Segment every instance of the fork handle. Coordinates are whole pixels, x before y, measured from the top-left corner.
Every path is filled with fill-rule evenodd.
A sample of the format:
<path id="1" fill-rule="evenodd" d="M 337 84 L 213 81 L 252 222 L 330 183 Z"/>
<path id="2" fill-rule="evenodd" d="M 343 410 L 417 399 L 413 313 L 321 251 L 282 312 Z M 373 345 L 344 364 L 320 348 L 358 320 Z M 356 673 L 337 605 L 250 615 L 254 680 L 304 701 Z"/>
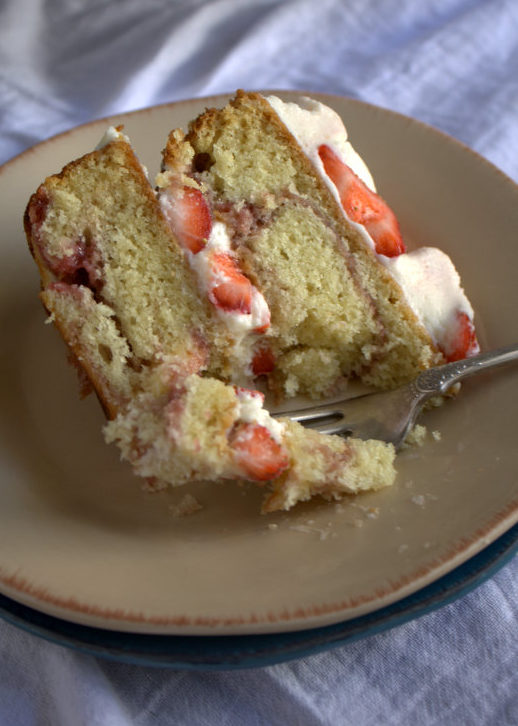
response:
<path id="1" fill-rule="evenodd" d="M 446 392 L 453 384 L 469 376 L 518 359 L 518 343 L 488 352 L 479 354 L 473 357 L 449 363 L 426 370 L 419 375 L 415 382 L 416 389 L 423 395 L 432 395 Z"/>

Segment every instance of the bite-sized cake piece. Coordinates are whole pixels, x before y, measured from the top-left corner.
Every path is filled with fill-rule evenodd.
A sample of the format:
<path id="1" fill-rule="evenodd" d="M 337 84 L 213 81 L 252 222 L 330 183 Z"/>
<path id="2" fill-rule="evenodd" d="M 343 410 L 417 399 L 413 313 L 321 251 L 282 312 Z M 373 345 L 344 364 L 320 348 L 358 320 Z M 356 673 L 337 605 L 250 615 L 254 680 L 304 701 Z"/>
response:
<path id="1" fill-rule="evenodd" d="M 224 109 L 210 109 L 190 124 L 188 132 L 173 130 L 163 155 L 163 172 L 158 178 L 160 204 L 196 275 L 200 294 L 213 308 L 233 338 L 228 367 L 219 372 L 230 379 L 267 374 L 270 388 L 282 397 L 302 393 L 318 397 L 335 390 L 345 379 L 356 378 L 371 386 L 386 388 L 404 383 L 431 365 L 478 352 L 472 311 L 450 259 L 440 251 L 428 249 L 407 253 L 395 215 L 376 193 L 370 172 L 351 146 L 341 119 L 329 108 L 305 98 L 299 105 L 240 91 Z M 248 329 L 240 323 L 246 317 Z"/>
<path id="2" fill-rule="evenodd" d="M 106 439 L 118 443 L 122 454 L 151 487 L 183 484 L 195 480 L 243 479 L 267 486 L 264 510 L 286 509 L 318 493 L 329 498 L 392 484 L 394 477 L 394 448 L 379 442 L 348 441 L 307 430 L 295 423 L 272 418 L 263 405 L 263 395 L 256 390 L 238 385 L 238 380 L 270 371 L 272 350 L 265 342 L 272 311 L 258 280 L 251 279 L 241 268 L 223 223 L 219 223 L 195 179 L 186 176 L 175 192 L 175 208 L 163 213 L 152 188 L 125 135 L 113 128 L 98 149 L 67 165 L 59 175 L 48 177 L 29 200 L 24 222 L 29 245 L 41 275 L 41 299 L 75 359 L 91 381 L 107 414 Z M 235 376 L 232 367 L 246 359 L 245 368 Z"/>

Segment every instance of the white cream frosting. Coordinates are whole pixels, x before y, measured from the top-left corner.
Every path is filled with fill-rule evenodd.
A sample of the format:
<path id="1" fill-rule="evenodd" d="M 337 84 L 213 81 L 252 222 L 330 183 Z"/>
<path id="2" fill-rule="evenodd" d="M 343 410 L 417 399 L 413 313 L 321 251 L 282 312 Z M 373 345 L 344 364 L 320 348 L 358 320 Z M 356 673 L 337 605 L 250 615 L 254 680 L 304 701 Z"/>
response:
<path id="1" fill-rule="evenodd" d="M 437 345 L 441 346 L 446 342 L 457 312 L 464 312 L 472 322 L 474 316 L 472 308 L 461 286 L 460 277 L 450 258 L 437 248 L 425 247 L 391 258 L 377 254 L 378 258 L 385 266 L 402 289 L 409 305 Z M 326 173 L 318 152 L 319 145 L 326 144 L 339 156 L 368 187 L 375 191 L 375 186 L 368 167 L 348 141 L 347 131 L 339 115 L 331 109 L 316 101 L 305 97 L 300 99 L 300 104 L 285 101 L 270 95 L 267 100 L 326 182 L 345 216 L 336 187 Z M 364 226 L 348 221 L 360 228 L 367 243 L 374 251 L 374 243 Z"/>
<path id="2" fill-rule="evenodd" d="M 214 269 L 211 263 L 211 256 L 216 252 L 231 253 L 231 244 L 227 229 L 224 223 L 217 221 L 213 223 L 210 236 L 204 248 L 195 254 L 188 250 L 186 251 L 191 267 L 196 273 L 200 290 L 207 296 L 216 285 L 227 281 L 223 273 Z M 270 312 L 266 301 L 261 293 L 252 285 L 251 313 L 247 314 L 240 313 L 236 311 L 227 311 L 216 306 L 216 311 L 235 336 L 239 338 L 258 328 L 265 326 L 270 323 Z"/>
<path id="3" fill-rule="evenodd" d="M 320 145 L 325 144 L 331 147 L 337 154 L 371 190 L 376 191 L 374 180 L 366 164 L 348 140 L 347 131 L 340 117 L 334 110 L 315 100 L 302 96 L 299 103 L 285 102 L 274 96 L 268 96 L 267 100 L 284 124 L 295 137 L 305 153 L 318 169 L 321 174 L 327 178 L 318 151 Z"/>
<path id="4" fill-rule="evenodd" d="M 130 140 L 128 136 L 120 131 L 114 126 L 109 126 L 106 130 L 103 136 L 96 147 L 96 150 L 100 150 L 113 141 L 124 141 L 130 145 Z"/>
<path id="5" fill-rule="evenodd" d="M 461 286 L 460 277 L 450 258 L 438 248 L 423 247 L 391 258 L 380 255 L 380 259 L 401 287 L 410 306 L 436 343 L 440 344 L 448 338 L 449 331 L 454 327 L 457 312 L 465 313 L 472 321 L 474 315 L 472 307 Z"/>
<path id="6" fill-rule="evenodd" d="M 281 443 L 283 439 L 283 433 L 285 428 L 285 424 L 272 417 L 267 410 L 263 407 L 264 397 L 260 392 L 237 387 L 236 389 L 237 403 L 237 417 L 241 422 L 257 424 L 267 429 L 272 437 L 277 443 Z"/>

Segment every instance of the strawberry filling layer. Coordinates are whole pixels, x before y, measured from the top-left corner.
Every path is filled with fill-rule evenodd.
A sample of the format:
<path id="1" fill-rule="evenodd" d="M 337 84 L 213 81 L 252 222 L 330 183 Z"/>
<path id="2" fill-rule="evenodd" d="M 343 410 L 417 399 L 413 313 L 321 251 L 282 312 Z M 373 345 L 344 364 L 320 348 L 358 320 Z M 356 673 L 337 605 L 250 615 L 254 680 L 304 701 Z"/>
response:
<path id="1" fill-rule="evenodd" d="M 256 377 L 264 375 L 267 375 L 273 371 L 275 367 L 275 355 L 269 346 L 264 346 L 260 345 L 256 350 L 252 359 L 251 367 L 253 375 Z"/>
<path id="2" fill-rule="evenodd" d="M 241 342 L 249 337 L 264 334 L 270 326 L 270 312 L 264 297 L 242 270 L 236 255 L 232 248 L 231 237 L 224 222 L 214 220 L 208 201 L 199 189 L 188 186 L 181 186 L 173 181 L 160 195 L 161 208 L 175 236 L 184 250 L 190 265 L 197 275 L 199 289 L 204 294 L 227 325 L 233 337 Z M 242 214 L 240 218 L 240 229 L 249 228 L 251 214 Z M 250 353 L 249 369 L 253 370 L 252 359 L 254 353 Z M 252 338 L 249 346 L 252 350 L 256 345 Z"/>
<path id="3" fill-rule="evenodd" d="M 236 260 L 229 252 L 214 252 L 210 257 L 210 263 L 212 279 L 208 292 L 209 300 L 216 306 L 228 312 L 236 312 L 246 315 L 252 314 L 252 306 L 253 286 L 246 276 L 242 273 Z"/>
<path id="4" fill-rule="evenodd" d="M 96 293 L 102 285 L 102 260 L 98 249 L 93 240 L 88 235 L 80 235 L 74 239 L 62 239 L 60 254 L 53 254 L 48 251 L 46 244 L 43 226 L 51 204 L 45 188 L 40 187 L 32 201 L 28 211 L 31 241 L 44 264 L 59 281 L 72 285 L 84 285 Z"/>
<path id="5" fill-rule="evenodd" d="M 201 191 L 193 187 L 174 184 L 161 196 L 161 206 L 170 225 L 182 247 L 193 254 L 197 254 L 206 247 L 212 230 L 212 217 L 210 209 Z"/>
<path id="6" fill-rule="evenodd" d="M 266 427 L 256 423 L 238 422 L 229 436 L 229 443 L 234 453 L 235 462 L 244 473 L 245 477 L 254 481 L 263 482 L 276 478 L 289 466 L 289 456 L 284 447 L 273 438 L 270 432 Z"/>
<path id="7" fill-rule="evenodd" d="M 265 482 L 278 477 L 290 464 L 289 456 L 283 442 L 284 425 L 271 417 L 267 410 L 263 407 L 264 395 L 257 391 L 235 386 L 236 404 L 234 423 L 226 435 L 235 466 L 234 474 L 246 479 L 258 482 Z M 165 418 L 167 434 L 171 440 L 176 443 L 182 439 L 182 421 L 186 408 L 186 396 L 187 390 L 185 386 L 186 376 L 180 376 L 172 381 L 167 401 L 163 411 Z"/>

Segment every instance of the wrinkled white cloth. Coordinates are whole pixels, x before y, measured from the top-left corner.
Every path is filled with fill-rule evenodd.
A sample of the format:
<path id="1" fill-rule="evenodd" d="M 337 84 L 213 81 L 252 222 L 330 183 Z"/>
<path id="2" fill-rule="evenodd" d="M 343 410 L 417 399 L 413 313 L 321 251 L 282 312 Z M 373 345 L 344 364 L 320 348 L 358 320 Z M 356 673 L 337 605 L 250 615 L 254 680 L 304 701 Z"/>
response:
<path id="1" fill-rule="evenodd" d="M 423 120 L 463 141 L 518 181 L 518 3 L 514 0 L 246 0 L 92 0 L 3 0 L 0 4 L 0 164 L 38 141 L 94 118 L 182 98 L 234 91 L 237 87 L 319 91 L 352 96 Z M 415 621 L 327 652 L 274 666 L 243 671 L 191 672 L 119 664 L 85 655 L 45 641 L 0 621 L 0 724 L 20 726 L 168 726 L 230 724 L 286 726 L 377 725 L 518 724 L 518 562 L 517 557 L 489 581 L 461 599 Z"/>

